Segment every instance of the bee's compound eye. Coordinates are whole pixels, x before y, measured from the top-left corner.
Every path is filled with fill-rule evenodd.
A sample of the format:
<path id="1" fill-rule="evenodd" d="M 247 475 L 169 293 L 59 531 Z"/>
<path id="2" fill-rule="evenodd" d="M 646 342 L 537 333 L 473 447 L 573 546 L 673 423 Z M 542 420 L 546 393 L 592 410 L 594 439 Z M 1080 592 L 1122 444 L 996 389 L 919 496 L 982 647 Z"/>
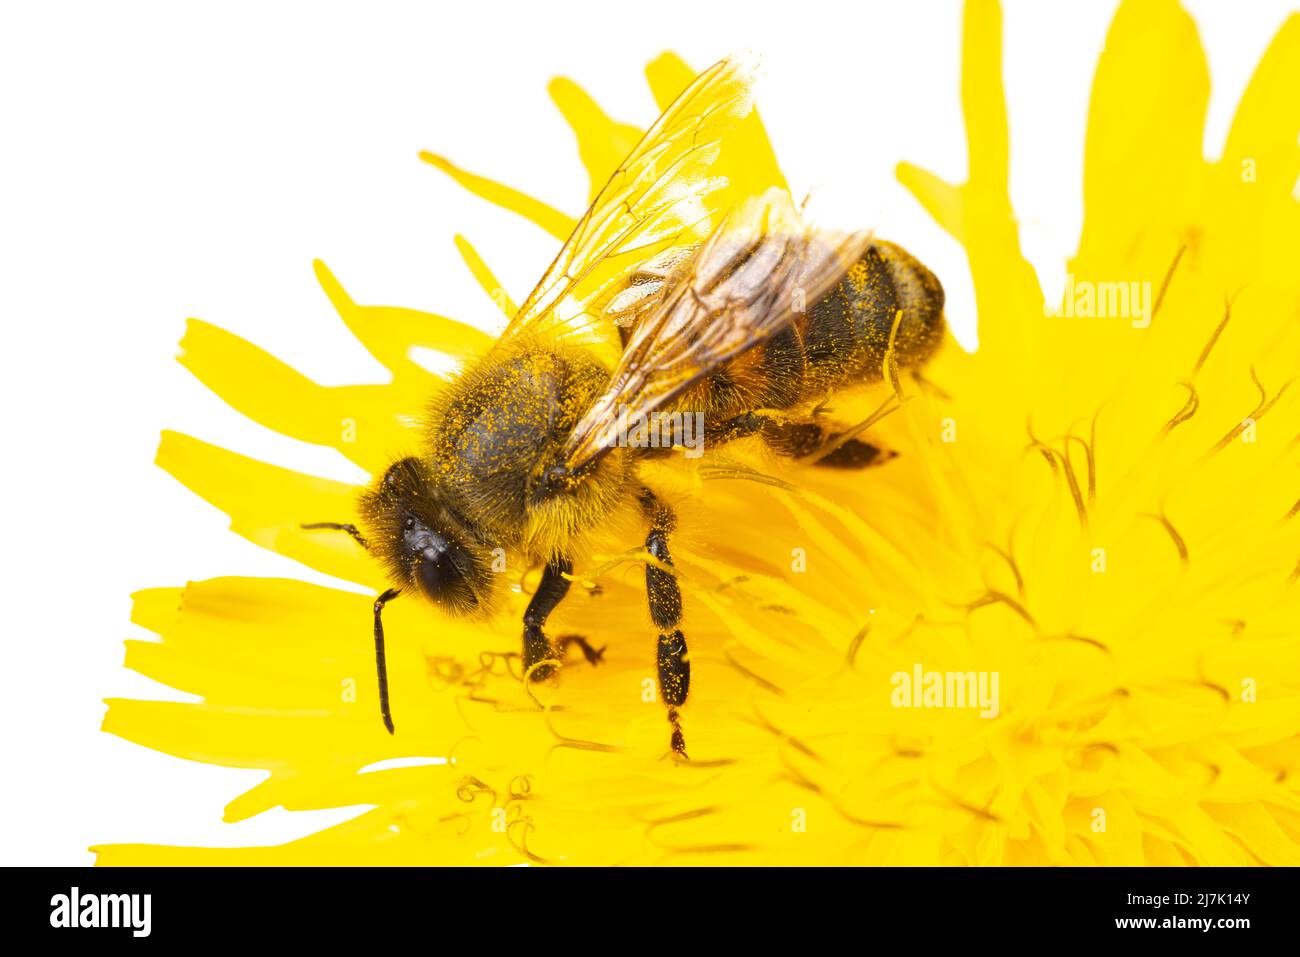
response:
<path id="1" fill-rule="evenodd" d="M 416 488 L 421 485 L 423 478 L 423 471 L 418 460 L 412 457 L 408 457 L 397 461 L 390 465 L 385 473 L 381 482 L 381 487 L 386 491 L 400 494 L 401 490 Z"/>

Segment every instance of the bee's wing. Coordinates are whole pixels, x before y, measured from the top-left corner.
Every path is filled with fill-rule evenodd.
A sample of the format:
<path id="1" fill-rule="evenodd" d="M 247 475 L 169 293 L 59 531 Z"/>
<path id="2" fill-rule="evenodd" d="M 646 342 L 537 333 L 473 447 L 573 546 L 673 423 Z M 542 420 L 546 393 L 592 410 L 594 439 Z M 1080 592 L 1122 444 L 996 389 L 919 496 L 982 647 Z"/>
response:
<path id="1" fill-rule="evenodd" d="M 776 187 L 748 200 L 727 216 L 700 248 L 687 274 L 668 292 L 658 306 L 635 327 L 609 385 L 570 434 L 564 464 L 576 471 L 617 445 L 619 425 L 663 408 L 713 371 L 783 329 L 797 313 L 814 306 L 862 255 L 871 238 L 865 231 L 844 236 L 811 229 L 803 223 L 787 192 Z"/>
<path id="2" fill-rule="evenodd" d="M 708 170 L 717 157 L 722 137 L 752 110 L 753 59 L 742 55 L 726 58 L 701 74 L 657 120 L 599 193 L 534 290 L 522 304 L 497 342 L 503 344 L 523 333 L 563 334 L 565 327 L 591 321 L 581 310 L 605 285 L 664 246 L 710 230 L 710 220 L 720 215 L 703 204 L 704 196 L 725 184 L 725 180 L 708 178 Z"/>

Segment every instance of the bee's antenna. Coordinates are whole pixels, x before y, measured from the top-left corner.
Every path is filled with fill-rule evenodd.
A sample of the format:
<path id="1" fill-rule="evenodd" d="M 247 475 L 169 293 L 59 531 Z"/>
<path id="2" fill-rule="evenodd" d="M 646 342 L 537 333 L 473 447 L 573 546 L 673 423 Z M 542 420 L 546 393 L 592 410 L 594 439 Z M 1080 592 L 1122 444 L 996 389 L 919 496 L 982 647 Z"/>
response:
<path id="1" fill-rule="evenodd" d="M 300 528 L 306 530 L 312 530 L 325 529 L 343 531 L 350 535 L 354 540 L 364 548 L 369 549 L 370 545 L 355 525 L 348 523 L 322 522 L 301 524 Z"/>
<path id="2" fill-rule="evenodd" d="M 390 709 L 384 634 L 382 622 L 382 611 L 386 603 L 397 597 L 401 593 L 401 589 L 393 588 L 382 593 L 374 602 L 374 631 L 375 653 L 381 713 L 385 727 L 391 735 L 395 731 Z"/>

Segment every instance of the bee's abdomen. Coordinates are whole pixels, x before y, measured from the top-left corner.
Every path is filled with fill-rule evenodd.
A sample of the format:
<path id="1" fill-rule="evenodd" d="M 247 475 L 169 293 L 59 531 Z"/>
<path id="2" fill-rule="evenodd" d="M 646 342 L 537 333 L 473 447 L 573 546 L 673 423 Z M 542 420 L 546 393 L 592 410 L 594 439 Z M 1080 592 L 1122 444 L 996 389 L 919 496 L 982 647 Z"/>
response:
<path id="1" fill-rule="evenodd" d="M 691 407 L 723 412 L 742 412 L 757 408 L 788 408 L 806 400 L 818 399 L 847 386 L 883 379 L 892 332 L 893 356 L 900 369 L 920 367 L 942 340 L 944 295 L 940 282 L 926 267 L 899 246 L 878 240 L 827 295 L 793 320 L 791 325 L 710 376 L 691 399 Z"/>
<path id="2" fill-rule="evenodd" d="M 805 360 L 804 397 L 819 395 L 859 382 L 879 380 L 884 376 L 886 356 L 892 342 L 893 356 L 900 368 L 917 367 L 930 357 L 942 337 L 944 294 L 939 281 L 927 268 L 898 245 L 876 241 L 830 293 L 793 324 L 803 339 Z"/>

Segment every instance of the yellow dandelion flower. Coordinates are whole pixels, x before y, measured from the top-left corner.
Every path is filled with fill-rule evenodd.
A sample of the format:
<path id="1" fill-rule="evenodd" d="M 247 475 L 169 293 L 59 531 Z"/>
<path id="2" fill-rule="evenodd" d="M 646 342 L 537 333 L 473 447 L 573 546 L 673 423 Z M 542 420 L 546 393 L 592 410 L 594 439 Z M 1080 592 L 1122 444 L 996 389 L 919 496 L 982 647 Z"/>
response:
<path id="1" fill-rule="evenodd" d="M 557 681 L 526 689 L 518 677 L 518 620 L 538 574 L 528 572 L 492 624 L 451 619 L 416 601 L 393 603 L 386 620 L 396 735 L 379 724 L 367 623 L 384 572 L 348 538 L 299 529 L 300 522 L 355 516 L 356 489 L 248 459 L 181 434 L 164 434 L 157 463 L 230 516 L 234 532 L 367 593 L 283 580 L 227 578 L 139 592 L 132 617 L 160 640 L 128 642 L 127 667 L 200 697 L 200 703 L 111 700 L 104 730 L 185 759 L 267 771 L 265 781 L 230 802 L 225 819 L 236 822 L 266 810 L 370 806 L 351 821 L 282 846 L 216 849 L 113 844 L 96 848 L 100 864 L 505 863 L 1300 864 L 1300 290 L 1291 259 L 1300 247 L 1296 91 L 1300 86 L 1300 18 L 1292 17 L 1273 40 L 1240 104 L 1222 158 L 1207 162 L 1200 149 L 1210 83 L 1194 24 L 1173 0 L 1122 4 L 1096 75 L 1088 124 L 1084 228 L 1063 300 L 1049 303 L 1020 251 L 1009 189 L 998 6 L 977 0 L 966 11 L 962 94 L 970 146 L 969 179 L 957 187 L 904 163 L 899 177 L 967 251 L 977 292 L 980 349 L 967 355 L 950 342 L 920 376 L 906 375 L 844 405 L 901 455 L 884 467 L 856 473 L 785 466 L 740 442 L 697 467 L 675 458 L 661 472 L 684 506 L 673 552 L 686 601 L 694 679 L 685 714 L 692 760 L 665 760 L 663 707 L 657 702 L 637 531 L 611 527 L 605 551 L 584 557 L 550 631 L 579 631 L 606 652 L 599 668 L 570 658 Z M 330 447 L 377 474 L 414 441 L 410 425 L 440 381 L 410 357 L 415 345 L 464 361 L 487 348 L 489 337 L 442 316 L 356 303 L 321 263 L 318 279 L 345 324 L 393 374 L 387 384 L 325 389 L 229 332 L 192 320 L 180 361 L 240 412 L 284 435 Z M 612 120 L 575 84 L 556 80 L 550 92 L 575 131 L 594 194 L 641 132 Z M 758 117 L 752 114 L 727 141 L 716 170 L 730 179 L 722 203 L 784 184 Z M 562 212 L 430 154 L 424 157 L 466 188 L 564 238 L 575 223 Z M 682 61 L 665 55 L 647 73 L 663 107 L 692 77 Z M 467 240 L 456 242 L 485 292 L 499 285 Z M 979 697 L 982 707 L 936 707 L 954 687 Z"/>

